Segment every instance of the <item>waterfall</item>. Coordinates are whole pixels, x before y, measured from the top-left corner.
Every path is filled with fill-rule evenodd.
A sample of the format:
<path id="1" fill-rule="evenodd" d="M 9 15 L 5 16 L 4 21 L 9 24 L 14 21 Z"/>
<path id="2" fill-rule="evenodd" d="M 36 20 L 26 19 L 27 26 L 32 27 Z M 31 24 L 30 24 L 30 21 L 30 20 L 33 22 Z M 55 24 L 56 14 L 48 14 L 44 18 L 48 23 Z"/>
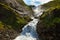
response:
<path id="1" fill-rule="evenodd" d="M 36 31 L 36 27 L 39 20 L 38 18 L 34 18 L 34 16 L 32 16 L 31 19 L 33 19 L 33 20 L 23 27 L 22 30 L 21 34 L 14 39 L 15 40 L 37 40 L 38 39 L 38 35 Z M 38 17 L 42 14 L 42 10 L 37 7 L 36 8 L 32 8 L 35 13 L 34 12 L 35 17 Z"/>
<path id="2" fill-rule="evenodd" d="M 22 30 L 21 34 L 14 39 L 15 40 L 38 40 L 38 35 L 36 31 L 36 27 L 39 20 L 38 18 L 41 14 L 42 16 L 42 14 L 44 10 L 40 8 L 42 7 L 40 6 L 39 7 L 36 5 L 39 5 L 34 3 L 35 1 L 37 0 L 31 0 L 31 3 L 30 4 L 33 5 L 36 4 L 34 5 L 38 7 L 33 7 L 32 9 L 34 12 L 34 16 L 31 16 L 31 20 L 32 18 L 33 20 L 23 27 Z M 40 5 L 44 4 L 50 2 L 48 1 L 53 1 L 51 0 L 38 0 L 42 3 Z M 28 5 L 29 0 L 27 3 Z M 35 4 L 32 4 L 32 1 L 33 3 Z M 25 2 L 26 2 L 26 1 L 25 0 Z M 36 17 L 37 17 L 37 18 L 36 19 Z"/>

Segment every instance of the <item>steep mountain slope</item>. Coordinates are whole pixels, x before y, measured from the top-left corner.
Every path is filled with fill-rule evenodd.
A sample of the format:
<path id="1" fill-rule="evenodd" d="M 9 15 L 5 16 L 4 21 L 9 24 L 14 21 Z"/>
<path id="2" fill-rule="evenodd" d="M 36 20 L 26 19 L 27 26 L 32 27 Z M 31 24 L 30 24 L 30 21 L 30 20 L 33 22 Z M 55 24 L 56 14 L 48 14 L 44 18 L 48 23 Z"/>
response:
<path id="1" fill-rule="evenodd" d="M 5 4 L 17 10 L 22 12 L 26 12 L 27 10 L 27 14 L 30 10 L 30 12 L 33 12 L 29 9 L 32 9 L 30 8 L 26 5 L 24 4 L 23 0 L 0 0 L 0 4 L 1 3 Z M 28 10 L 29 10 L 29 11 L 28 11 Z"/>
<path id="2" fill-rule="evenodd" d="M 29 17 L 30 15 L 27 15 L 33 13 L 33 11 L 30 9 L 31 8 L 24 4 L 24 2 L 22 0 L 0 0 L 0 40 L 13 40 L 21 32 L 22 27 L 26 24 L 31 20 L 30 17 Z M 27 13 L 27 14 L 26 14 Z M 25 14 L 26 14 L 26 15 Z"/>
<path id="3" fill-rule="evenodd" d="M 43 8 L 45 8 L 45 10 L 41 16 L 40 17 L 40 21 L 37 26 L 37 31 L 39 35 L 39 37 L 43 39 L 44 40 L 60 40 L 59 36 L 60 38 L 60 1 L 59 0 L 55 0 L 53 1 L 52 1 L 46 4 L 42 5 Z"/>

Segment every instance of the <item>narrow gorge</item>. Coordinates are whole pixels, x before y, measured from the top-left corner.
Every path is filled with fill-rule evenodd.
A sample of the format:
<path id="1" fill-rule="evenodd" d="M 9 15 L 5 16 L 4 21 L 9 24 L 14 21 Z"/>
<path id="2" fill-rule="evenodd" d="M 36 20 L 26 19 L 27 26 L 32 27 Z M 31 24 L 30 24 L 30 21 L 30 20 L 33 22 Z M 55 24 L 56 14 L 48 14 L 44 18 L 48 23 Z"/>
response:
<path id="1" fill-rule="evenodd" d="M 60 40 L 60 0 L 0 0 L 0 40 Z"/>
<path id="2" fill-rule="evenodd" d="M 19 36 L 15 39 L 13 40 L 38 40 L 39 39 L 38 36 L 36 29 L 37 24 L 39 20 L 39 16 L 43 13 L 43 10 L 39 7 L 34 7 L 32 8 L 34 12 L 34 16 L 31 17 L 32 21 L 30 22 L 22 28 L 22 31 Z M 40 11 L 39 12 L 39 10 L 40 10 Z M 36 17 L 38 18 L 35 18 Z"/>

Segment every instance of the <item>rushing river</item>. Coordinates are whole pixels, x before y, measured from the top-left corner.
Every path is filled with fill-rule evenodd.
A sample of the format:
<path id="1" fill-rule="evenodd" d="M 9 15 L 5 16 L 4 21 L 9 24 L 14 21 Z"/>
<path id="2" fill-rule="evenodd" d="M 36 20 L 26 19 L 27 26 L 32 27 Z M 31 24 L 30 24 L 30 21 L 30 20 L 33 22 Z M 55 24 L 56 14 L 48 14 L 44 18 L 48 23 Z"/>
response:
<path id="1" fill-rule="evenodd" d="M 42 15 L 42 14 L 44 10 L 42 9 L 40 8 L 42 7 L 36 7 L 32 8 L 35 13 L 33 14 L 35 15 L 30 18 L 32 19 L 34 19 L 22 28 L 22 31 L 19 36 L 18 36 L 13 40 L 37 40 L 38 39 L 38 35 L 36 31 L 36 27 L 39 20 L 38 17 L 41 15 Z M 47 1 L 43 0 L 42 1 L 43 4 L 48 2 L 52 0 L 45 0 Z M 35 18 L 36 16 L 37 18 Z M 40 1 L 41 1 L 42 0 L 40 0 Z"/>
<path id="2" fill-rule="evenodd" d="M 44 10 L 40 8 L 42 7 L 41 6 L 39 7 L 33 7 L 32 9 L 34 12 L 34 16 L 31 17 L 31 19 L 34 19 L 22 28 L 22 31 L 19 36 L 18 36 L 13 40 L 37 40 L 38 39 L 38 35 L 36 31 L 36 27 L 39 20 L 38 17 L 42 14 Z M 53 0 L 38 0 L 42 2 L 41 4 L 47 3 L 48 2 Z M 34 1 L 35 1 L 36 0 L 34 0 Z M 33 2 L 33 1 L 32 0 L 32 2 Z M 36 17 L 38 18 L 35 18 Z"/>
<path id="3" fill-rule="evenodd" d="M 32 19 L 34 19 L 22 28 L 22 31 L 20 35 L 13 40 L 37 40 L 38 39 L 38 35 L 36 31 L 36 27 L 39 20 L 38 18 L 34 18 L 34 16 L 30 18 Z M 34 13 L 35 11 L 34 15 L 37 17 L 39 17 L 42 13 L 44 11 L 41 10 L 40 12 L 38 6 L 37 8 L 33 8 Z"/>
<path id="4" fill-rule="evenodd" d="M 38 22 L 38 19 L 32 19 L 34 20 L 28 23 L 28 24 L 24 26 L 21 33 L 15 40 L 37 40 L 38 36 L 37 32 L 36 31 L 36 26 Z"/>

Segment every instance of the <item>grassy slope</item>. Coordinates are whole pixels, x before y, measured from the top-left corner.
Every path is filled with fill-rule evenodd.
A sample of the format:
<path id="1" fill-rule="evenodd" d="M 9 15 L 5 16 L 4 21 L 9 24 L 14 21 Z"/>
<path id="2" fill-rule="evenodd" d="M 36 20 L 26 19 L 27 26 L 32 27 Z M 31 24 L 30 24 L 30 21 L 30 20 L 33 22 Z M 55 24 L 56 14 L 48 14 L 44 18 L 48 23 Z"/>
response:
<path id="1" fill-rule="evenodd" d="M 4 4 L 5 3 L 0 3 L 0 29 L 5 29 L 5 27 L 10 28 L 12 28 L 16 30 L 20 30 L 26 23 L 27 25 L 27 22 L 31 19 L 27 16 L 25 17 L 21 17 L 17 12 L 13 11 L 11 7 Z M 25 5 L 25 4 L 24 3 L 24 5 Z"/>
<path id="2" fill-rule="evenodd" d="M 46 4 L 42 5 L 45 9 L 46 9 L 40 17 L 40 22 L 39 22 L 37 27 L 37 31 L 39 34 L 40 40 L 42 38 L 44 40 L 59 40 L 60 38 L 59 39 L 60 35 L 59 37 L 60 33 L 59 34 L 60 30 L 60 0 L 54 0 L 56 1 L 52 1 Z M 56 34 L 57 34 L 57 35 L 56 36 Z"/>
<path id="3" fill-rule="evenodd" d="M 46 7 L 46 10 L 43 12 L 43 15 L 41 16 L 42 19 L 47 22 L 47 26 L 48 24 L 53 24 L 54 22 L 53 21 L 57 22 L 58 19 L 58 22 L 60 22 L 60 18 L 59 17 L 57 18 L 53 14 L 53 12 L 54 10 L 59 10 L 60 9 L 60 1 L 52 1 L 48 3 L 43 5 L 44 7 Z M 51 18 L 54 17 L 55 19 Z M 53 21 L 52 21 L 53 20 Z"/>
<path id="4" fill-rule="evenodd" d="M 5 2 L 1 2 L 2 1 L 4 0 L 0 0 L 0 38 L 2 40 L 12 40 L 16 38 L 20 33 L 22 30 L 21 30 L 24 25 L 25 25 L 31 20 L 30 17 L 26 16 L 25 17 L 21 17 L 20 14 L 14 11 L 13 10 L 12 6 L 11 8 L 10 5 L 5 4 Z M 25 9 L 29 10 L 33 11 L 29 8 L 31 7 L 26 6 L 23 2 L 24 1 L 20 0 L 21 3 L 20 4 L 24 7 L 28 7 Z"/>

